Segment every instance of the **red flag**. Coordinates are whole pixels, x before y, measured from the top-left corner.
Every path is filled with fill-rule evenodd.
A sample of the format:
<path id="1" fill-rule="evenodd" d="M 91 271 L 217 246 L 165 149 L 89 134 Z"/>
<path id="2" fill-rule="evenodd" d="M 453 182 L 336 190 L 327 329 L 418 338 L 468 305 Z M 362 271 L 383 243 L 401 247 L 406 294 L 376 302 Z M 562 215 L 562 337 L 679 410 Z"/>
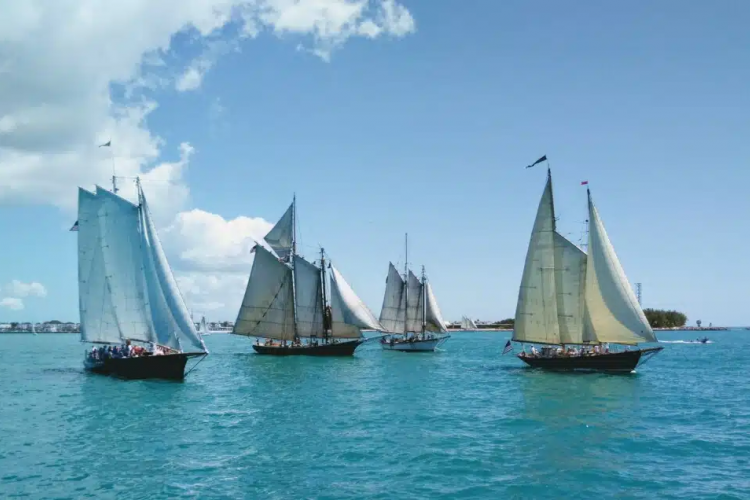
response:
<path id="1" fill-rule="evenodd" d="M 581 185 L 588 185 L 588 181 L 583 181 L 582 180 Z"/>

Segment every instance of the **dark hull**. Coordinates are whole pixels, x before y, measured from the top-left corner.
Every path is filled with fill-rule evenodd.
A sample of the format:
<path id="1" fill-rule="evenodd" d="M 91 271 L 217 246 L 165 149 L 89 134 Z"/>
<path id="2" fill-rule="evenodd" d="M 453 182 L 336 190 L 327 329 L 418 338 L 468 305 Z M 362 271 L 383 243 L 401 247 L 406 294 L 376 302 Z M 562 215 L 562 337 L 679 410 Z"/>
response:
<path id="1" fill-rule="evenodd" d="M 643 361 L 661 351 L 664 347 L 657 347 L 639 350 L 634 350 L 603 354 L 595 354 L 587 356 L 533 357 L 517 356 L 523 361 L 534 368 L 557 371 L 578 371 L 609 372 L 630 373 Z"/>
<path id="2" fill-rule="evenodd" d="M 165 355 L 124 358 L 114 358 L 93 362 L 87 359 L 84 363 L 85 369 L 90 372 L 105 375 L 109 375 L 127 379 L 154 379 L 183 380 L 185 376 L 184 370 L 189 357 L 202 355 L 202 353 L 181 353 Z"/>
<path id="3" fill-rule="evenodd" d="M 352 341 L 324 344 L 316 346 L 291 347 L 269 346 L 254 344 L 253 348 L 258 354 L 284 356 L 302 355 L 313 356 L 352 356 L 356 348 L 364 342 L 364 340 L 354 340 Z"/>

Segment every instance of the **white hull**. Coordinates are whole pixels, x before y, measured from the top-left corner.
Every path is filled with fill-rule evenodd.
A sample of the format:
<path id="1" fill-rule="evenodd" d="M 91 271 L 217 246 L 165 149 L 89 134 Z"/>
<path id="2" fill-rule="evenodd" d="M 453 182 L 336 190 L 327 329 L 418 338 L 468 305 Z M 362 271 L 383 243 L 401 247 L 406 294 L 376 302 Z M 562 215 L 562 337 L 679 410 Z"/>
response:
<path id="1" fill-rule="evenodd" d="M 439 338 L 423 340 L 419 340 L 411 342 L 393 342 L 392 345 L 389 341 L 383 342 L 381 340 L 381 347 L 385 350 L 391 350 L 405 352 L 431 352 L 444 343 L 450 336 L 445 336 Z"/>

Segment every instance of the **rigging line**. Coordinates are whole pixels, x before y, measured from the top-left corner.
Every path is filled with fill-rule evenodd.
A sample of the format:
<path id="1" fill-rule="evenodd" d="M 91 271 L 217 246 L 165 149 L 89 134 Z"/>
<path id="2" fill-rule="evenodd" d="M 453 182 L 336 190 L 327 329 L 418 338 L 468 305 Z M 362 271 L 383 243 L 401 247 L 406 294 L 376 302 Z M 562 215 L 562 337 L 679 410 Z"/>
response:
<path id="1" fill-rule="evenodd" d="M 207 353 L 203 355 L 202 355 L 200 360 L 194 364 L 192 368 L 186 373 L 184 377 L 186 378 L 202 361 L 206 358 L 208 354 Z"/>

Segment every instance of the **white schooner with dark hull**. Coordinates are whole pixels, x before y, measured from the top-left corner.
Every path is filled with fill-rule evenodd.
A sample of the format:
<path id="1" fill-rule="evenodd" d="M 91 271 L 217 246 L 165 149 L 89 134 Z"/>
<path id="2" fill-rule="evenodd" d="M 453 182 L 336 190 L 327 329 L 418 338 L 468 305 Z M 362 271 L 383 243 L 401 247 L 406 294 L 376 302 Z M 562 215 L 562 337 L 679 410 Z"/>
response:
<path id="1" fill-rule="evenodd" d="M 319 261 L 309 262 L 297 254 L 295 236 L 296 200 L 264 239 L 270 250 L 260 243 L 254 247 L 255 258 L 243 301 L 232 334 L 258 338 L 252 347 L 257 353 L 274 355 L 349 356 L 366 340 L 362 334 L 363 329 L 382 330 L 381 325 L 344 279 L 338 270 L 327 262 L 322 248 Z M 327 286 L 327 270 L 330 270 L 330 286 Z"/>
<path id="2" fill-rule="evenodd" d="M 85 355 L 84 366 L 87 371 L 133 379 L 160 378 L 182 381 L 188 357 L 207 355 L 207 350 L 190 317 L 161 246 L 141 186 L 137 182 L 139 205 L 97 186 L 95 193 L 79 188 L 78 215 L 78 255 L 79 301 L 82 341 L 100 345 Z"/>
<path id="3" fill-rule="evenodd" d="M 603 223 L 587 189 L 589 223 L 588 254 L 557 232 L 553 198 L 551 173 L 548 169 L 548 178 L 539 206 L 528 250 L 519 293 L 512 340 L 516 342 L 544 345 L 539 353 L 534 345 L 530 352 L 522 351 L 518 357 L 532 367 L 554 370 L 579 370 L 617 372 L 631 372 L 642 362 L 660 351 L 662 347 L 631 349 L 627 347 L 643 342 L 658 342 L 630 286 L 605 230 Z M 624 346 L 616 350 L 615 345 Z"/>
<path id="4" fill-rule="evenodd" d="M 421 281 L 408 268 L 408 264 L 405 265 L 403 278 L 398 272 L 393 264 L 389 262 L 389 267 L 383 304 L 380 316 L 380 323 L 387 334 L 381 338 L 382 349 L 406 352 L 431 352 L 448 340 L 447 329 L 431 286 L 426 277 L 423 268 Z M 408 256 L 408 243 L 406 256 Z"/>

